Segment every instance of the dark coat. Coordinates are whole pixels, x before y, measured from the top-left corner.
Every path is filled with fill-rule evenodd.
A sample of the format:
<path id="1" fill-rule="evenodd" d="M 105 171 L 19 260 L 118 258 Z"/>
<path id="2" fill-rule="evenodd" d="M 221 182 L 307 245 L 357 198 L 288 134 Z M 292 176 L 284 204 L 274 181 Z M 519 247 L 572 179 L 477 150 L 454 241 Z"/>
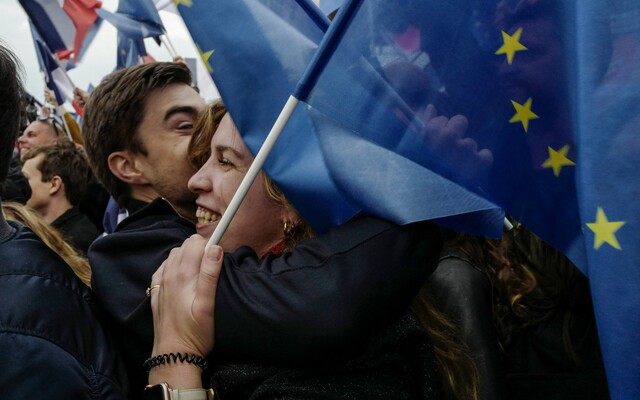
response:
<path id="1" fill-rule="evenodd" d="M 502 363 L 498 334 L 494 325 L 493 310 L 493 291 L 491 282 L 486 274 L 476 267 L 471 260 L 462 253 L 447 251 L 442 257 L 437 268 L 428 280 L 437 305 L 444 314 L 457 325 L 462 339 L 469 349 L 470 354 L 475 361 L 479 376 L 479 400 L 499 400 L 509 398 L 505 373 Z"/>
<path id="2" fill-rule="evenodd" d="M 216 301 L 216 346 L 211 359 L 217 362 L 258 362 L 274 365 L 298 365 L 338 359 L 347 351 L 352 352 L 363 348 L 368 340 L 399 317 L 406 309 L 425 279 L 435 267 L 441 245 L 439 233 L 433 225 L 421 223 L 400 227 L 373 217 L 361 217 L 338 228 L 325 235 L 299 243 L 291 253 L 259 259 L 251 249 L 243 247 L 232 253 L 225 254 L 224 267 L 218 286 Z M 147 382 L 141 364 L 151 353 L 153 340 L 150 304 L 145 292 L 155 271 L 168 255 L 171 248 L 178 246 L 193 232 L 193 225 L 183 219 L 164 200 L 157 200 L 122 221 L 113 233 L 96 241 L 88 252 L 93 271 L 93 287 L 121 333 L 133 387 L 140 388 Z"/>
<path id="3" fill-rule="evenodd" d="M 86 254 L 91 243 L 97 238 L 100 233 L 90 219 L 85 215 L 81 213 L 77 207 L 72 207 L 51 223 L 51 225 L 60 231 L 65 239 L 70 245 L 83 254 Z"/>
<path id="4" fill-rule="evenodd" d="M 124 399 L 125 395 L 120 384 L 124 371 L 118 361 L 113 344 L 105 334 L 98 318 L 100 312 L 94 303 L 91 292 L 74 274 L 71 269 L 30 230 L 17 224 L 10 223 L 14 230 L 0 242 L 0 366 L 0 398 L 5 399 L 28 399 L 32 398 L 63 399 Z"/>

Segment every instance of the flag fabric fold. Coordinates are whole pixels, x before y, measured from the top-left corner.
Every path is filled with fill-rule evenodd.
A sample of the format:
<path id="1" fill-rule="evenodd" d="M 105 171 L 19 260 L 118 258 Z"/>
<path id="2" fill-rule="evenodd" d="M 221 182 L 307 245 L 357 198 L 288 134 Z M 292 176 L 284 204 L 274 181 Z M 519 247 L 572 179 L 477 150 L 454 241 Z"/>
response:
<path id="1" fill-rule="evenodd" d="M 615 1 L 607 2 L 576 2 L 576 85 L 578 89 L 576 100 L 578 155 L 577 159 L 580 211 L 587 253 L 588 271 L 601 344 L 612 399 L 625 399 L 640 398 L 640 258 L 640 239 L 637 228 L 640 224 L 640 178 L 637 171 L 640 161 L 640 27 L 638 20 L 640 5 L 636 2 Z"/>
<path id="2" fill-rule="evenodd" d="M 44 76 L 46 86 L 55 93 L 57 104 L 63 104 L 67 101 L 74 106 L 78 114 L 82 114 L 80 109 L 74 99 L 73 93 L 74 85 L 62 67 L 42 41 L 34 38 L 36 48 L 36 52 L 39 63 Z"/>
<path id="3" fill-rule="evenodd" d="M 101 7 L 101 2 L 93 0 L 66 0 L 62 1 L 50 0 L 19 0 L 28 17 L 48 48 L 56 54 L 60 59 L 72 58 L 75 63 L 80 59 L 95 35 L 100 25 L 100 20 L 97 15 L 95 9 Z"/>
<path id="4" fill-rule="evenodd" d="M 256 154 L 279 113 L 314 54 L 329 24 L 316 6 L 308 1 L 248 1 L 227 1 L 180 3 L 178 8 L 237 126 L 249 148 Z M 307 106 L 299 106 L 283 131 L 264 167 L 306 219 L 319 233 L 344 222 L 358 212 L 376 212 L 365 207 L 368 203 L 354 195 L 355 191 L 338 183 L 322 149 L 321 143 L 326 120 L 312 117 Z M 394 222 L 402 223 L 442 217 L 447 214 L 442 207 L 437 210 L 426 202 L 422 207 L 410 209 L 407 205 L 385 204 L 398 212 L 385 212 L 384 216 L 400 218 Z M 491 209 L 493 224 L 481 227 L 494 233 L 502 226 L 501 210 L 473 194 L 476 204 L 472 200 L 466 204 L 483 205 L 476 209 L 467 209 L 466 212 L 484 212 Z M 461 207 L 452 206 L 449 215 L 463 214 Z M 370 157 L 367 169 L 375 169 L 377 160 Z M 457 193 L 473 195 L 468 191 L 461 190 Z M 401 212 L 404 206 L 409 212 Z M 445 183 L 441 180 L 439 188 Z"/>
<path id="5" fill-rule="evenodd" d="M 319 13 L 313 4 L 305 3 L 306 8 L 291 0 L 282 1 L 228 0 L 227 1 L 178 3 L 178 9 L 197 47 L 201 57 L 232 117 L 250 150 L 256 154 L 316 48 L 329 22 Z M 276 144 L 274 150 L 285 157 L 268 157 L 265 169 L 316 231 L 323 232 L 356 214 L 359 210 L 343 196 L 330 177 L 321 154 L 315 150 L 319 147 L 311 121 L 303 108 L 295 110 L 293 121 Z M 328 210 L 330 204 L 335 206 Z"/>
<path id="6" fill-rule="evenodd" d="M 98 10 L 98 15 L 112 24 L 117 28 L 119 33 L 131 39 L 142 39 L 148 37 L 157 37 L 165 33 L 165 29 L 158 12 L 154 4 L 151 0 L 131 0 L 127 1 L 121 1 L 118 6 L 117 11 L 113 13 L 103 9 Z"/>
<path id="7" fill-rule="evenodd" d="M 101 21 L 96 12 L 96 9 L 100 9 L 101 5 L 101 1 L 91 0 L 63 0 L 62 5 L 64 11 L 70 18 L 76 30 L 73 49 L 74 51 L 73 60 L 77 62 L 85 49 L 87 44 L 91 42 L 96 33 Z"/>
<path id="8" fill-rule="evenodd" d="M 29 19 L 47 46 L 52 52 L 61 54 L 62 57 L 69 57 L 73 51 L 74 47 L 75 28 L 72 21 L 56 1 L 36 0 L 19 0 Z"/>

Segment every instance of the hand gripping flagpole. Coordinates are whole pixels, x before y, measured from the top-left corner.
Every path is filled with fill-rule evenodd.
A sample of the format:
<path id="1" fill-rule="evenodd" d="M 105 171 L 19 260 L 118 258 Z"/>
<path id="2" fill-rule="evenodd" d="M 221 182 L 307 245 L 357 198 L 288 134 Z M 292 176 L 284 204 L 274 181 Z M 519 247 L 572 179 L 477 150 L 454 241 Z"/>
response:
<path id="1" fill-rule="evenodd" d="M 213 245 L 217 245 L 225 232 L 238 209 L 263 166 L 267 158 L 285 126 L 299 102 L 294 96 L 290 96 L 283 108 L 251 165 L 215 229 L 205 248 L 206 249 Z"/>

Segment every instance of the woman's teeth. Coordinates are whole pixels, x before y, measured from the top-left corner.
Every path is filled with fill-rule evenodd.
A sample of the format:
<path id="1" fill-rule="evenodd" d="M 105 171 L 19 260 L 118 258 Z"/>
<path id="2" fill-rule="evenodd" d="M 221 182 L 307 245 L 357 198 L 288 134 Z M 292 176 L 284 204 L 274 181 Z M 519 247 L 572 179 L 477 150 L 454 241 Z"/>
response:
<path id="1" fill-rule="evenodd" d="M 198 223 L 209 223 L 217 221 L 220 219 L 220 215 L 204 208 L 200 207 L 199 206 L 196 212 L 196 218 L 198 219 Z"/>

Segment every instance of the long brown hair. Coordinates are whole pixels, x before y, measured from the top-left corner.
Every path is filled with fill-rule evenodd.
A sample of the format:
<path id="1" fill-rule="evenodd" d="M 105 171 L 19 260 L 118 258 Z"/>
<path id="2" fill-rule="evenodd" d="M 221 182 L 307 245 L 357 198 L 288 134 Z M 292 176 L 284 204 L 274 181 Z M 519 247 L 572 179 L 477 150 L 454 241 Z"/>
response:
<path id="1" fill-rule="evenodd" d="M 14 202 L 2 202 L 2 210 L 7 220 L 11 220 L 19 223 L 29 228 L 52 250 L 64 260 L 83 283 L 90 287 L 91 285 L 91 269 L 88 260 L 84 257 L 64 240 L 60 232 L 52 226 L 44 221 L 34 210 L 27 206 Z"/>
<path id="2" fill-rule="evenodd" d="M 410 306 L 411 311 L 415 314 L 432 341 L 437 362 L 437 366 L 441 381 L 440 393 L 444 398 L 454 400 L 477 400 L 479 395 L 479 375 L 474 361 L 467 346 L 462 340 L 457 325 L 438 309 L 437 303 L 433 297 L 431 288 L 429 283 L 425 282 Z"/>
<path id="3" fill-rule="evenodd" d="M 457 234 L 445 244 L 445 248 L 456 249 L 467 255 L 477 267 L 485 273 L 491 281 L 494 293 L 494 322 L 502 349 L 508 347 L 517 333 L 531 326 L 541 323 L 549 318 L 558 310 L 563 311 L 563 346 L 566 354 L 577 366 L 581 362 L 573 347 L 570 330 L 574 317 L 572 310 L 576 301 L 591 301 L 582 293 L 588 293 L 588 282 L 566 256 L 520 225 L 515 223 L 515 228 L 505 233 L 500 241 L 463 234 Z"/>

